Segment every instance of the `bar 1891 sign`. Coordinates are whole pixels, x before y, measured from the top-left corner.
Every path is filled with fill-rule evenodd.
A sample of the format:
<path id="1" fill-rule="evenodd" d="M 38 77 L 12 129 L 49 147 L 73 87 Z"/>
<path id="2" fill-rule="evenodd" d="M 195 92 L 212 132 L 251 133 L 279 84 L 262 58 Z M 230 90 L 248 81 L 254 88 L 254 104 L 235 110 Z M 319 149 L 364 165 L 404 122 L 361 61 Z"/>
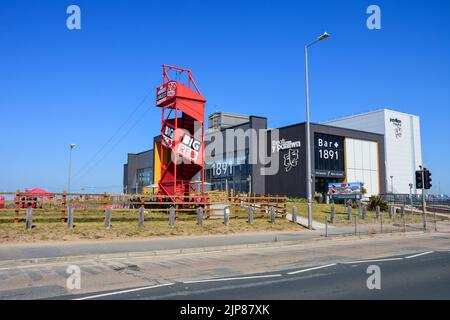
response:
<path id="1" fill-rule="evenodd" d="M 344 137 L 319 133 L 315 133 L 314 137 L 315 141 L 314 143 L 315 159 L 315 176 L 319 177 L 334 178 L 345 178 L 344 165 Z"/>

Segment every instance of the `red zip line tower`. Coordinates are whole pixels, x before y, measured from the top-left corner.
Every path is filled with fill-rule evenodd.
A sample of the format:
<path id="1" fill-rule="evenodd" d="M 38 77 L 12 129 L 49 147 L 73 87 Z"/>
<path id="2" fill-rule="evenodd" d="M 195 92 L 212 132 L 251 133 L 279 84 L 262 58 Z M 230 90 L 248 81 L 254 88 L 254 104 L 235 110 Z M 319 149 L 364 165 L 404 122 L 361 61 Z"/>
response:
<path id="1" fill-rule="evenodd" d="M 201 187 L 201 194 L 204 193 L 205 172 L 204 167 L 204 116 L 206 99 L 201 94 L 193 78 L 191 70 L 173 66 L 163 65 L 162 85 L 156 89 L 156 106 L 161 108 L 162 113 L 161 142 L 160 156 L 161 174 L 158 184 L 158 194 L 168 196 L 173 201 L 184 201 L 191 193 L 196 193 L 199 182 Z M 175 72 L 178 76 L 177 78 L 187 77 L 187 83 L 172 80 L 169 75 L 169 71 Z M 192 182 L 192 179 L 200 173 L 201 181 Z"/>

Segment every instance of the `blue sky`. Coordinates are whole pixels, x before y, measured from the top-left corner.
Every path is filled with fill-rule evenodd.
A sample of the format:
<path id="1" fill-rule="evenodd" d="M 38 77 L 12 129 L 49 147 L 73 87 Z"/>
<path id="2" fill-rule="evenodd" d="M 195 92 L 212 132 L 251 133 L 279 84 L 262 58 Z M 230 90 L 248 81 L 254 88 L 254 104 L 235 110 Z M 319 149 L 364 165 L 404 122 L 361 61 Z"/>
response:
<path id="1" fill-rule="evenodd" d="M 160 131 L 160 110 L 154 106 L 154 88 L 159 84 L 162 63 L 189 67 L 207 101 L 207 114 L 217 110 L 267 116 L 271 128 L 304 121 L 304 59 L 303 46 L 325 30 L 333 36 L 310 50 L 310 73 L 312 121 L 320 121 L 336 117 L 385 107 L 419 115 L 421 119 L 423 154 L 425 162 L 432 171 L 434 187 L 440 184 L 442 192 L 450 193 L 449 152 L 450 86 L 450 36 L 450 1 L 146 1 L 54 0 L 50 1 L 10 1 L 1 3 L 0 10 L 0 191 L 30 188 L 38 186 L 54 191 L 63 190 L 67 185 L 68 144 L 74 142 L 72 191 L 94 187 L 97 192 L 117 192 L 121 190 L 123 167 L 128 152 L 138 152 L 151 148 L 153 136 Z M 66 9 L 71 3 L 81 7 L 81 30 L 67 30 L 66 25 Z M 371 3 L 381 7 L 381 30 L 369 30 L 366 26 L 366 9 Z"/>

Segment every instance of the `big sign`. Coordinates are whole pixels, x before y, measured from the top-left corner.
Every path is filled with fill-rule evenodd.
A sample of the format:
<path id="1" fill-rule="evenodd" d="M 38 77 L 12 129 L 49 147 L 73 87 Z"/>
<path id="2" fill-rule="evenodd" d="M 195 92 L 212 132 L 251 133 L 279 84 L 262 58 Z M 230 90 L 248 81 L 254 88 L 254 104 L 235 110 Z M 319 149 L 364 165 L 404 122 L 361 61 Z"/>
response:
<path id="1" fill-rule="evenodd" d="M 338 178 L 345 178 L 344 165 L 344 137 L 319 133 L 314 133 L 315 167 L 315 177 Z"/>

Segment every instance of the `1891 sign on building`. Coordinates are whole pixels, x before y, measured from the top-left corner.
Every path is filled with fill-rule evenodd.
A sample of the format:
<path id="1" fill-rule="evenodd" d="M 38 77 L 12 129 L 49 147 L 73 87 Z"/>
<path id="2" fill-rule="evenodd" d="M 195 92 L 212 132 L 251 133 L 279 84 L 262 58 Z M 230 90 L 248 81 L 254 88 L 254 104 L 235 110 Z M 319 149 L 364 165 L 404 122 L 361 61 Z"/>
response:
<path id="1" fill-rule="evenodd" d="M 345 178 L 344 165 L 344 137 L 319 133 L 315 133 L 314 136 L 315 168 L 315 176 L 319 177 L 334 178 Z"/>

